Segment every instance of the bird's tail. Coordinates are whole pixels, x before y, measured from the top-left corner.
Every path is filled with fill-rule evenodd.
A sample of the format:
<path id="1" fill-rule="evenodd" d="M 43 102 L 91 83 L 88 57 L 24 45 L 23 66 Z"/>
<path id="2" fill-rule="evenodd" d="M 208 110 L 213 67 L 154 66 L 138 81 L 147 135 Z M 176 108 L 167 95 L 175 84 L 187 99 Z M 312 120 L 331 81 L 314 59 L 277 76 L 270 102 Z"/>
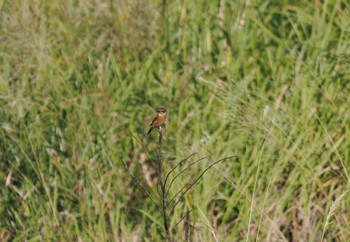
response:
<path id="1" fill-rule="evenodd" d="M 153 129 L 153 127 L 151 127 L 148 132 L 147 134 L 148 136 Z"/>

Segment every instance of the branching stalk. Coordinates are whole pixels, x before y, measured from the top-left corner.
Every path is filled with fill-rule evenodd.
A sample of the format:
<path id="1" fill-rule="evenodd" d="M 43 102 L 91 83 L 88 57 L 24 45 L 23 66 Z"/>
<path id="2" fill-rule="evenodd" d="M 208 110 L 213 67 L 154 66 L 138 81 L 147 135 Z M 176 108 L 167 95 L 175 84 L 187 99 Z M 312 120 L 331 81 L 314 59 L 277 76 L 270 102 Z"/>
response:
<path id="1" fill-rule="evenodd" d="M 163 218 L 163 223 L 168 242 L 172 242 L 173 240 L 170 231 L 168 214 L 167 213 L 167 196 L 165 187 L 165 183 L 163 181 L 163 170 L 162 149 L 162 129 L 163 128 L 159 127 L 159 141 L 157 149 L 158 167 L 158 187 L 160 187 L 161 197 L 161 201 L 162 207 L 161 207 Z"/>
<path id="2" fill-rule="evenodd" d="M 220 162 L 228 159 L 237 158 L 237 156 L 231 156 L 223 158 L 212 163 L 201 172 L 195 179 L 191 179 L 178 191 L 175 194 L 170 200 L 168 197 L 172 186 L 175 181 L 178 178 L 187 171 L 193 166 L 204 160 L 209 159 L 208 157 L 200 158 L 186 166 L 177 174 L 170 180 L 170 176 L 173 172 L 197 153 L 193 153 L 188 156 L 179 162 L 166 174 L 165 179 L 163 179 L 163 165 L 162 150 L 163 134 L 161 126 L 158 127 L 159 135 L 158 144 L 156 152 L 157 154 L 157 161 L 154 163 L 151 158 L 147 149 L 139 139 L 138 141 L 146 151 L 149 158 L 151 159 L 152 163 L 157 170 L 157 176 L 158 180 L 157 185 L 157 190 L 159 197 L 159 204 L 155 200 L 147 190 L 136 178 L 130 171 L 129 168 L 123 160 L 122 158 L 120 159 L 129 175 L 133 180 L 150 199 L 162 216 L 164 229 L 166 236 L 167 242 L 173 242 L 170 226 L 169 219 L 174 213 L 176 207 L 182 200 L 187 193 L 196 185 L 199 180 L 207 171 Z M 174 226 L 175 227 L 189 215 L 193 211 L 189 210 Z"/>

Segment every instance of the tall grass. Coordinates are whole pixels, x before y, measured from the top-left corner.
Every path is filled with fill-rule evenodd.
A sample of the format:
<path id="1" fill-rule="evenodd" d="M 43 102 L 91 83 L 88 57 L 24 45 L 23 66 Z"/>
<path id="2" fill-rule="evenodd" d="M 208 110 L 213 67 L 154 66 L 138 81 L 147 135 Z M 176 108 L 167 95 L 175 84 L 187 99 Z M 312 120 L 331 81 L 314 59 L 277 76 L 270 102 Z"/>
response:
<path id="1" fill-rule="evenodd" d="M 221 163 L 203 177 L 194 192 L 188 195 L 170 220 L 170 226 L 175 225 L 187 211 L 194 210 L 172 233 L 176 241 L 320 241 L 344 241 L 350 237 L 349 200 L 344 194 L 349 188 L 349 107 L 350 4 L 345 0 L 327 1 L 150 1 L 103 1 L 99 0 L 77 1 L 54 1 L 15 0 L 0 2 L 0 241 L 159 241 L 163 239 L 162 220 L 149 200 L 130 179 L 118 159 L 122 155 L 133 173 L 151 189 L 156 183 L 151 160 L 146 156 L 145 147 L 155 157 L 156 138 L 145 136 L 156 107 L 163 106 L 168 110 L 164 144 L 164 169 L 171 169 L 177 160 L 193 152 L 215 159 L 233 154 L 239 155 L 239 160 Z M 191 169 L 189 176 L 199 175 L 204 166 Z M 173 193 L 184 184 L 173 185 Z"/>

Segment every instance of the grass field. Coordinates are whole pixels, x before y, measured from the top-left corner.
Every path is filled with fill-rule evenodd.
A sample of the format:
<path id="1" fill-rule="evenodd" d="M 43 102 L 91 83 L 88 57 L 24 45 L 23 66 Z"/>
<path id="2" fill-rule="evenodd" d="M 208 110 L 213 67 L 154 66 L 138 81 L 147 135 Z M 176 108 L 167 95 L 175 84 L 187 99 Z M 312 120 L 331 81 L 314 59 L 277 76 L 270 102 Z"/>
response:
<path id="1" fill-rule="evenodd" d="M 125 171 L 121 158 L 127 163 L 132 173 L 157 201 L 156 172 L 152 160 L 156 159 L 157 131 L 145 136 L 158 106 L 167 108 L 168 114 L 163 143 L 164 172 L 169 171 L 179 161 L 195 151 L 198 157 L 210 158 L 195 165 L 175 181 L 170 191 L 171 196 L 214 161 L 234 154 L 240 158 L 220 162 L 205 174 L 179 204 L 169 221 L 174 241 L 347 241 L 350 237 L 350 168 L 350 3 L 346 0 L 322 1 L 280 1 L 176 0 L 170 1 L 138 0 L 89 0 L 85 1 L 3 0 L 0 6 L 0 241 L 162 241 L 166 239 L 161 215 L 152 202 Z M 193 211 L 177 225 L 186 212 Z"/>

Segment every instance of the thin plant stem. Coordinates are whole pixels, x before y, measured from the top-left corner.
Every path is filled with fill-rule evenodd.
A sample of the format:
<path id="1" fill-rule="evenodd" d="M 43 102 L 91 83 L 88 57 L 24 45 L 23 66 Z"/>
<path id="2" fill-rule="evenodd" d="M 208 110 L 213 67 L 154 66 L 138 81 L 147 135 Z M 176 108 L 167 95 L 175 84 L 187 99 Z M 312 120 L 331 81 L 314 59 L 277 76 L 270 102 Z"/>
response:
<path id="1" fill-rule="evenodd" d="M 164 184 L 166 185 L 167 183 L 167 179 L 168 181 L 169 176 L 173 171 L 174 173 L 174 170 L 178 167 L 184 162 L 186 161 L 193 156 L 199 153 L 196 152 L 194 153 L 193 153 L 188 156 L 184 159 L 182 160 L 169 171 L 165 179 L 165 180 Z"/>
<path id="2" fill-rule="evenodd" d="M 161 210 L 158 205 L 155 201 L 151 195 L 144 186 L 140 183 L 138 181 L 135 177 L 130 171 L 128 167 L 121 157 L 120 159 L 129 175 L 133 180 L 141 189 L 151 200 L 157 209 L 158 210 L 161 212 Z"/>
<path id="3" fill-rule="evenodd" d="M 208 157 L 204 157 L 202 158 L 201 158 L 198 160 L 192 163 L 185 168 L 174 177 L 171 181 L 167 190 L 167 196 L 169 193 L 169 191 L 174 181 L 187 170 L 192 166 L 201 161 L 207 158 Z"/>
<path id="4" fill-rule="evenodd" d="M 192 208 L 190 211 L 186 212 L 186 214 L 182 216 L 182 218 L 176 223 L 174 227 L 175 227 L 183 221 L 193 210 Z"/>
<path id="5" fill-rule="evenodd" d="M 172 207 L 170 213 L 170 217 L 174 212 L 174 210 L 178 204 L 189 190 L 193 187 L 204 174 L 215 165 L 220 162 L 225 160 L 233 158 L 237 158 L 237 156 L 229 156 L 231 157 L 226 157 L 218 160 L 214 162 L 205 169 L 192 183 L 191 181 L 187 183 L 184 187 L 180 189 L 181 192 L 185 186 L 186 187 L 188 188 L 183 192 L 182 192 L 180 196 Z M 179 194 L 178 192 L 177 195 L 174 196 L 170 202 Z"/>

